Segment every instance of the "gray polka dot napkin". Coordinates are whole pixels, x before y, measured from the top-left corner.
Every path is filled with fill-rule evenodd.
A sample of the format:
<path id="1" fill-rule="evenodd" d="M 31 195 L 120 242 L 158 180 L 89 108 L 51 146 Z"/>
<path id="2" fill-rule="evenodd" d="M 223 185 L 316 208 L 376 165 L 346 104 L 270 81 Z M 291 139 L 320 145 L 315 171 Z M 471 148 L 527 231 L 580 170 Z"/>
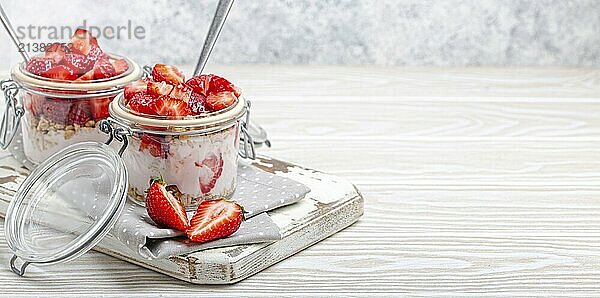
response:
<path id="1" fill-rule="evenodd" d="M 188 240 L 183 233 L 175 230 L 158 228 L 148 216 L 145 208 L 128 201 L 123 212 L 110 233 L 115 236 L 133 250 L 138 252 L 142 257 L 150 259 L 160 258 L 213 248 L 274 241 L 281 239 L 279 229 L 266 212 L 299 201 L 311 190 L 307 187 L 293 180 L 273 175 L 250 165 L 240 163 L 238 170 L 238 177 L 236 189 L 232 199 L 244 207 L 246 219 L 235 233 L 228 237 L 201 244 L 194 243 Z M 193 212 L 188 212 L 188 217 L 192 218 Z"/>

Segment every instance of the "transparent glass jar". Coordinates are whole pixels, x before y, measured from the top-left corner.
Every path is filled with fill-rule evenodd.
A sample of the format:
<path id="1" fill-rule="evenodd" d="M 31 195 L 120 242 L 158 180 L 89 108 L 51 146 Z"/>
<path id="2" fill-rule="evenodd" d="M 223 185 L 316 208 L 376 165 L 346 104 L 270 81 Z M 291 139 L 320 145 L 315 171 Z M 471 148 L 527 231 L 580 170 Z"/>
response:
<path id="1" fill-rule="evenodd" d="M 23 137 L 23 149 L 28 160 L 34 164 L 38 164 L 56 152 L 72 144 L 87 141 L 103 141 L 107 137 L 97 127 L 99 122 L 108 117 L 108 104 L 122 90 L 124 85 L 140 79 L 143 74 L 141 67 L 129 59 L 115 55 L 109 54 L 110 59 L 125 59 L 129 67 L 124 73 L 107 79 L 83 81 L 66 81 L 50 79 L 32 74 L 25 69 L 25 63 L 21 63 L 14 66 L 11 71 L 11 80 L 3 81 L 2 86 L 5 96 L 6 104 L 0 137 L 0 143 L 5 150 L 15 134 L 19 121 Z"/>
<path id="2" fill-rule="evenodd" d="M 145 205 L 145 191 L 149 186 L 150 178 L 161 177 L 170 185 L 176 185 L 182 195 L 182 202 L 187 210 L 193 210 L 204 199 L 223 197 L 230 198 L 235 191 L 237 174 L 240 133 L 242 128 L 244 132 L 242 156 L 254 158 L 253 143 L 246 130 L 246 125 L 249 115 L 249 102 L 242 97 L 229 107 L 223 110 L 198 116 L 188 116 L 177 119 L 168 119 L 162 116 L 145 115 L 132 110 L 125 105 L 123 96 L 119 95 L 110 105 L 110 118 L 107 119 L 112 129 L 120 128 L 128 133 L 127 147 L 121 155 L 129 173 L 129 196 L 140 205 Z M 243 125 L 241 119 L 247 117 Z M 100 128 L 106 131 L 106 126 Z"/>

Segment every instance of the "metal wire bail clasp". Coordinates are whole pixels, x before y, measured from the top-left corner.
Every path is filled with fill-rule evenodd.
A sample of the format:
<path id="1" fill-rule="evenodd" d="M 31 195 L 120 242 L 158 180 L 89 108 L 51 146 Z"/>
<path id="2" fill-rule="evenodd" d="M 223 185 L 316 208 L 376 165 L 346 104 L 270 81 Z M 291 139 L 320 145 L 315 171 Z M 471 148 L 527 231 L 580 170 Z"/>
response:
<path id="1" fill-rule="evenodd" d="M 20 88 L 18 84 L 9 79 L 0 81 L 0 86 L 5 98 L 5 107 L 0 125 L 0 147 L 3 149 L 9 148 L 8 147 L 15 135 L 21 118 L 24 114 L 24 110 L 22 106 L 18 105 L 17 94 Z"/>
<path id="2" fill-rule="evenodd" d="M 18 258 L 17 255 L 13 255 L 13 256 L 10 261 L 10 266 L 12 271 L 16 274 L 20 276 L 23 276 L 28 265 L 32 263 L 29 262 L 23 262 L 23 263 L 20 268 L 17 268 L 17 266 L 15 264 Z"/>
<path id="3" fill-rule="evenodd" d="M 118 152 L 119 156 L 122 156 L 123 152 L 124 152 L 128 145 L 128 136 L 131 136 L 132 134 L 130 130 L 121 126 L 113 127 L 113 122 L 109 119 L 104 119 L 100 121 L 99 128 L 101 131 L 109 135 L 108 139 L 105 143 L 106 145 L 110 145 L 114 138 L 115 139 L 123 144 L 122 145 Z"/>
<path id="4" fill-rule="evenodd" d="M 242 142 L 243 150 L 239 150 L 239 155 L 243 158 L 249 158 L 254 160 L 256 158 L 255 147 L 253 139 L 249 132 L 248 127 L 249 122 L 250 124 L 250 114 L 251 104 L 250 100 L 246 100 L 245 104 L 246 108 L 246 112 L 245 119 L 241 121 L 241 128 L 240 128 L 242 136 L 241 140 Z"/>
<path id="5" fill-rule="evenodd" d="M 151 78 L 152 76 L 152 67 L 150 66 L 146 65 L 142 67 L 143 71 L 143 78 Z"/>

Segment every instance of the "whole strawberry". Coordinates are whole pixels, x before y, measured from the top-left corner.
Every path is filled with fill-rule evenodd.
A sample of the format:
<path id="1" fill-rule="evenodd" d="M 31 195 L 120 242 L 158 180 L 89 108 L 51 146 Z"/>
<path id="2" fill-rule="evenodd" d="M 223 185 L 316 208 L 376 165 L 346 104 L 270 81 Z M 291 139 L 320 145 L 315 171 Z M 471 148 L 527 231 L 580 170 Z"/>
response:
<path id="1" fill-rule="evenodd" d="M 147 192 L 146 199 L 146 208 L 149 216 L 157 225 L 182 231 L 186 231 L 189 226 L 187 215 L 183 206 L 179 200 L 172 193 L 168 191 L 162 178 L 155 178 L 150 181 L 150 187 Z"/>
<path id="2" fill-rule="evenodd" d="M 223 199 L 203 201 L 198 207 L 190 223 L 190 227 L 186 231 L 188 237 L 191 241 L 201 243 L 229 236 L 238 230 L 244 218 L 242 207 L 236 203 Z"/>

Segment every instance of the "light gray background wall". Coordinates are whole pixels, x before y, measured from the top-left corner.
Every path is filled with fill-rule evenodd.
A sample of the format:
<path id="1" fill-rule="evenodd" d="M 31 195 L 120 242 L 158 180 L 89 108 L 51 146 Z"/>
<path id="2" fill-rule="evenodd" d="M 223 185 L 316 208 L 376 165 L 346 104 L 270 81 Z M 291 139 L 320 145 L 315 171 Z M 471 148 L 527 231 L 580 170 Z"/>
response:
<path id="1" fill-rule="evenodd" d="M 223 63 L 353 64 L 402 65 L 495 65 L 500 64 L 523 65 L 600 65 L 600 1 L 592 0 L 436 0 L 331 0 L 237 0 L 210 62 Z M 118 26 L 126 24 L 129 19 L 136 25 L 144 26 L 148 36 L 142 40 L 101 40 L 103 47 L 117 53 L 124 53 L 143 63 L 162 61 L 179 64 L 194 63 L 212 16 L 216 0 L 190 1 L 157 0 L 151 1 L 110 0 L 106 1 L 47 1 L 1 0 L 15 26 L 79 25 L 84 18 L 89 24 Z M 11 64 L 19 59 L 5 35 L 0 34 L 0 64 Z"/>

